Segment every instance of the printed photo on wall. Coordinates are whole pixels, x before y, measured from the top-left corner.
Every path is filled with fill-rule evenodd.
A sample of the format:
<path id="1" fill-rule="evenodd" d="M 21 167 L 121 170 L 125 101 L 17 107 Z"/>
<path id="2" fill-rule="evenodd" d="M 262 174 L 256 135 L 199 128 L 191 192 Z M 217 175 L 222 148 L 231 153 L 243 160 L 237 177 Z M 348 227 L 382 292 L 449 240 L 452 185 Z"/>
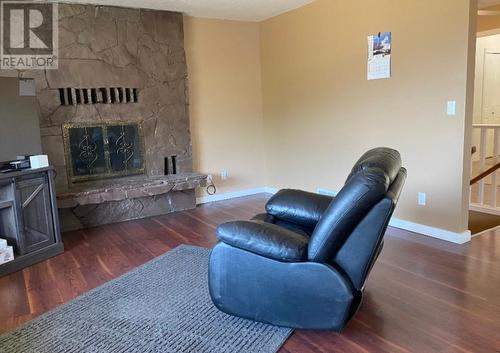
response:
<path id="1" fill-rule="evenodd" d="M 380 32 L 375 35 L 368 36 L 368 59 L 367 72 L 368 80 L 382 79 L 391 78 L 391 32 Z"/>

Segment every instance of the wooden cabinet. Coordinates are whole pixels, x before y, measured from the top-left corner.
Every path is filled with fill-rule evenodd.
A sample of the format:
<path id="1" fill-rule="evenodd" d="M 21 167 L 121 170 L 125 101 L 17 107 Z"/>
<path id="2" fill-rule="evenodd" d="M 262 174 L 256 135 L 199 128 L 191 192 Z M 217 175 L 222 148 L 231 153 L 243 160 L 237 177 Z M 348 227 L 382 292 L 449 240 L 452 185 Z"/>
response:
<path id="1" fill-rule="evenodd" d="M 10 245 L 14 246 L 15 260 L 0 266 L 0 275 L 12 272 L 62 252 L 63 248 L 60 235 L 57 208 L 53 183 L 54 171 L 50 168 L 30 170 L 0 176 L 0 237 L 6 238 Z"/>

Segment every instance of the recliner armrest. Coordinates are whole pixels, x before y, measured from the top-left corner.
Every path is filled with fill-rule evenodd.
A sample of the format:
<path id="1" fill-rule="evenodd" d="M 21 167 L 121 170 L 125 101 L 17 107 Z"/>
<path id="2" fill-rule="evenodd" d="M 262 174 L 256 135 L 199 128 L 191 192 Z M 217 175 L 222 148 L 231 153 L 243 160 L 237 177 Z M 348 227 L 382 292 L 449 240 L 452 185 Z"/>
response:
<path id="1" fill-rule="evenodd" d="M 319 221 L 321 217 L 332 201 L 333 197 L 298 190 L 288 189 L 283 189 L 278 192 L 267 202 L 266 207 L 267 213 L 279 219 L 309 227 L 314 228 Z"/>
<path id="2" fill-rule="evenodd" d="M 215 232 L 219 240 L 234 247 L 241 249 L 269 258 L 285 262 L 301 262 L 307 260 L 308 241 L 307 237 L 276 225 L 258 221 L 235 221 L 221 224 Z"/>

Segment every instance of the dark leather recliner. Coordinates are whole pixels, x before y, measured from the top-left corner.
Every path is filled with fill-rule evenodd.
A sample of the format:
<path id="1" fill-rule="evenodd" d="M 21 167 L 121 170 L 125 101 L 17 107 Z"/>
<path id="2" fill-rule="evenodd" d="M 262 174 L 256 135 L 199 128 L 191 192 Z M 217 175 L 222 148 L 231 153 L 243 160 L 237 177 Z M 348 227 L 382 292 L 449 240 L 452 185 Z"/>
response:
<path id="1" fill-rule="evenodd" d="M 406 171 L 402 166 L 401 157 L 397 151 L 386 148 L 376 148 L 364 154 L 355 165 L 344 186 L 335 198 L 297 190 L 281 190 L 270 199 L 266 206 L 267 213 L 258 215 L 249 221 L 235 221 L 220 225 L 216 232 L 219 242 L 211 251 L 209 267 L 209 289 L 212 300 L 219 309 L 229 314 L 276 325 L 296 328 L 340 331 L 348 322 L 359 308 L 366 279 L 383 246 L 383 238 L 406 178 Z"/>

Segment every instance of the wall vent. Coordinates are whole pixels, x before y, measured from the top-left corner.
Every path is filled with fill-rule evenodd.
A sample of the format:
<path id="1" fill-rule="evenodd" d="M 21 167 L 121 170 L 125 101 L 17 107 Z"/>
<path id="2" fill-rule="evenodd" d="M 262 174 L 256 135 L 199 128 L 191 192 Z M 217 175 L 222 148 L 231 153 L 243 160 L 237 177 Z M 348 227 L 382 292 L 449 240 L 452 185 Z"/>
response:
<path id="1" fill-rule="evenodd" d="M 59 96 L 61 105 L 93 104 L 113 104 L 136 103 L 138 102 L 138 88 L 131 88 L 113 87 L 111 88 L 59 88 Z"/>

